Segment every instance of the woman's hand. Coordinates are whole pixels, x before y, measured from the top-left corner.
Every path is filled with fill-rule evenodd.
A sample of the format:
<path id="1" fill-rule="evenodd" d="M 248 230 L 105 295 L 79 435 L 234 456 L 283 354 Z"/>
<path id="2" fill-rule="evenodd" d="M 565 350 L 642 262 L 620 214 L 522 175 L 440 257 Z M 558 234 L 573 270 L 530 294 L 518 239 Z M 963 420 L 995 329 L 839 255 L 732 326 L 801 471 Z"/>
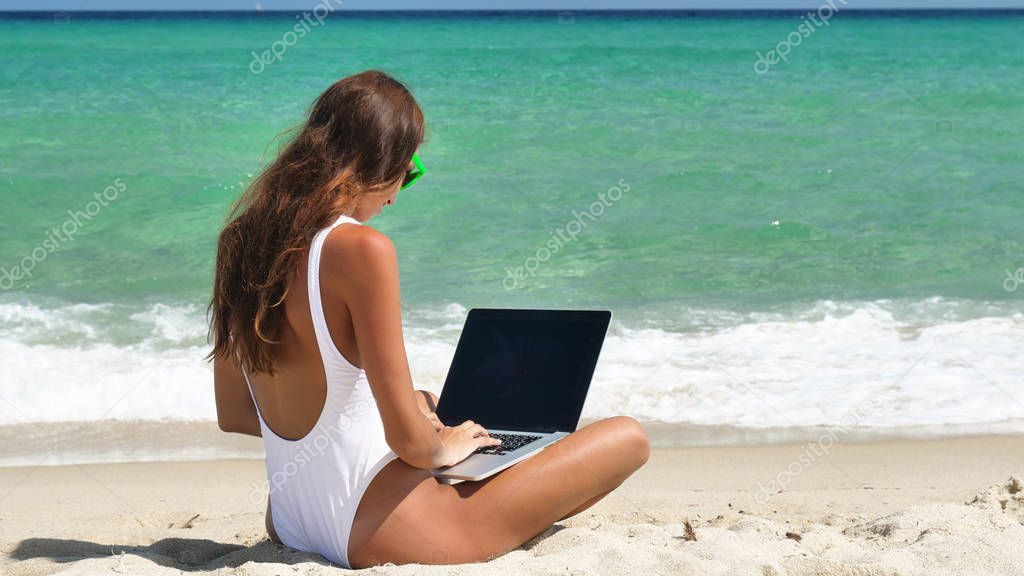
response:
<path id="1" fill-rule="evenodd" d="M 441 465 L 450 466 L 462 461 L 479 448 L 499 445 L 503 442 L 497 438 L 490 437 L 485 429 L 471 420 L 467 420 L 458 426 L 452 427 L 445 426 L 438 432 L 445 447 Z"/>

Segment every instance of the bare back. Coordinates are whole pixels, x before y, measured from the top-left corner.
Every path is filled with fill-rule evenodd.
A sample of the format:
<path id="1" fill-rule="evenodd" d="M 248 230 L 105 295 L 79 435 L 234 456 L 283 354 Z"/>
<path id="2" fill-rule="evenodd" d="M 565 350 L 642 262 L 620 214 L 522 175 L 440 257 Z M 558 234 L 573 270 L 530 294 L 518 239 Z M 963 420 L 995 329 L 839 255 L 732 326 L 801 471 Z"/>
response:
<path id="1" fill-rule="evenodd" d="M 312 429 L 321 414 L 326 396 L 326 379 L 312 322 L 308 285 L 308 259 L 309 251 L 308 246 L 300 259 L 300 264 L 293 273 L 289 290 L 284 302 L 285 320 L 278 344 L 275 348 L 275 375 L 257 374 L 251 377 L 255 395 L 266 424 L 279 436 L 289 439 L 301 439 Z M 346 360 L 357 367 L 362 367 L 351 316 L 345 294 L 337 278 L 332 275 L 322 275 L 321 280 L 321 299 L 331 338 Z M 327 243 L 336 248 L 345 243 L 363 227 L 341 226 L 330 233 Z M 325 249 L 324 259 L 331 252 Z"/>

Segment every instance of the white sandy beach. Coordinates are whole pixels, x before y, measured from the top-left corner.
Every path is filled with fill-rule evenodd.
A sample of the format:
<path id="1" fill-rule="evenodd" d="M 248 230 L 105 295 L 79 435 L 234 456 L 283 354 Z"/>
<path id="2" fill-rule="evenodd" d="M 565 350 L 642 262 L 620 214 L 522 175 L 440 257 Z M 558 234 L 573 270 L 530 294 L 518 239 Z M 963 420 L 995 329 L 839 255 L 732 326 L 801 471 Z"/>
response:
<path id="1" fill-rule="evenodd" d="M 748 447 L 718 447 L 654 450 L 648 464 L 614 493 L 584 513 L 556 525 L 522 547 L 488 563 L 456 566 L 381 566 L 362 571 L 378 574 L 531 575 L 637 574 L 840 575 L 1024 574 L 1024 438 L 1011 435 L 933 440 L 910 440 L 834 445 L 829 456 L 810 458 L 807 444 Z M 208 574 L 241 575 L 330 574 L 347 572 L 316 556 L 290 551 L 268 541 L 262 529 L 263 508 L 249 500 L 250 489 L 263 478 L 262 462 L 253 460 L 0 468 L 0 572 L 14 576 L 93 574 Z M 781 493 L 758 493 L 772 478 L 787 485 Z M 686 537 L 686 521 L 693 527 L 693 537 Z"/>

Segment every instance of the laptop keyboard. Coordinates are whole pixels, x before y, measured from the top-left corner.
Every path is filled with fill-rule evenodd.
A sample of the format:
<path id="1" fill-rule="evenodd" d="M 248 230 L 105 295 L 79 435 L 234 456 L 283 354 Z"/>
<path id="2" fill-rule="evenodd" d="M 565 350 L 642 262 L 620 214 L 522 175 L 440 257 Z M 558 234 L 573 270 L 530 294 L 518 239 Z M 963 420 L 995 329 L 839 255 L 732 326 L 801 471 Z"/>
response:
<path id="1" fill-rule="evenodd" d="M 479 448 L 472 453 L 474 454 L 482 454 L 503 455 L 542 438 L 542 436 L 519 434 L 493 433 L 489 433 L 490 437 L 502 440 L 502 444 L 495 446 L 487 446 Z"/>

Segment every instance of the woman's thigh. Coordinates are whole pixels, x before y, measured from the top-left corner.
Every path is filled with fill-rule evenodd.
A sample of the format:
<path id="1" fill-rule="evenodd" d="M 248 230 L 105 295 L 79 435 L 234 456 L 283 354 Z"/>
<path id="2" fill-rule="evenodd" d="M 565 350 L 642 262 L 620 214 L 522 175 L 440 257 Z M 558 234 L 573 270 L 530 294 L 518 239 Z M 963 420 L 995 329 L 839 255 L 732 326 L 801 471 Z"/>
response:
<path id="1" fill-rule="evenodd" d="M 483 561 L 514 549 L 584 504 L 614 489 L 647 460 L 649 447 L 646 436 L 633 418 L 615 417 L 595 422 L 582 428 L 548 447 L 535 456 L 483 481 L 447 485 L 438 483 L 428 471 L 412 467 L 398 459 L 391 462 L 375 477 L 358 508 L 350 542 L 349 560 L 353 567 L 359 568 L 386 562 L 445 564 Z"/>

